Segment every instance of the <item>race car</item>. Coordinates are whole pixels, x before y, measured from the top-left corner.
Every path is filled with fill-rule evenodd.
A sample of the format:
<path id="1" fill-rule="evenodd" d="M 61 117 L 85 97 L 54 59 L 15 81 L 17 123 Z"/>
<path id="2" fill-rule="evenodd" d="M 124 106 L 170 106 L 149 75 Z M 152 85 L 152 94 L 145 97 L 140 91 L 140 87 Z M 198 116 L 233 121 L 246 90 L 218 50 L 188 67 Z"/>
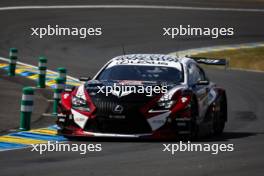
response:
<path id="1" fill-rule="evenodd" d="M 57 123 L 60 128 L 58 133 L 70 137 L 76 136 L 97 137 L 113 137 L 167 139 L 182 136 L 194 139 L 203 134 L 213 134 L 218 135 L 223 132 L 227 118 L 227 99 L 225 90 L 219 87 L 208 79 L 204 71 L 199 65 L 201 63 L 215 65 L 226 65 L 225 60 L 219 59 L 177 57 L 169 55 L 155 54 L 130 54 L 116 57 L 107 62 L 91 80 L 84 77 L 80 79 L 84 83 L 80 86 L 67 89 L 62 93 Z"/>

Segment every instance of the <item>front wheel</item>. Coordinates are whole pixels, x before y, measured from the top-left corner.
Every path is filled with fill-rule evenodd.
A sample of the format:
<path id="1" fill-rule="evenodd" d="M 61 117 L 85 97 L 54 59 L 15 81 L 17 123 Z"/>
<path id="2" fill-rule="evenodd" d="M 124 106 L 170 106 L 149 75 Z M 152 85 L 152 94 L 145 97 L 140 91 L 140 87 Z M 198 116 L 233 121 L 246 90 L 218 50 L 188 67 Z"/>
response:
<path id="1" fill-rule="evenodd" d="M 196 120 L 197 118 L 198 113 L 198 109 L 197 104 L 194 98 L 193 97 L 190 103 L 191 119 L 188 126 L 189 126 L 189 133 L 183 136 L 185 137 L 182 137 L 186 140 L 194 140 L 198 138 L 199 130 L 199 128 Z"/>

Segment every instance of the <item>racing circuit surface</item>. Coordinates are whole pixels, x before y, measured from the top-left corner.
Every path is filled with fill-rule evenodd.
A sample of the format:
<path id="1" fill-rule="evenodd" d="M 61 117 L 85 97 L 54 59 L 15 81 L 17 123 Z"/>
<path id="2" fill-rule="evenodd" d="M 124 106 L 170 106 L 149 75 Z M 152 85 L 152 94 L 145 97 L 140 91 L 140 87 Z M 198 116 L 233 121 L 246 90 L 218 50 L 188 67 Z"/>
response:
<path id="1" fill-rule="evenodd" d="M 264 40 L 264 26 L 263 22 L 264 12 L 219 11 L 195 10 L 137 9 L 116 9 L 45 9 L 0 11 L 1 26 L 0 31 L 0 56 L 6 56 L 9 47 L 16 47 L 20 50 L 19 61 L 36 65 L 37 57 L 43 54 L 47 56 L 49 69 L 54 69 L 62 65 L 68 68 L 70 75 L 77 77 L 81 75 L 92 76 L 108 60 L 114 56 L 122 54 L 122 45 L 124 45 L 127 53 L 167 53 L 177 50 L 216 45 L 245 43 Z M 217 155 L 213 155 L 208 152 L 178 152 L 173 156 L 167 152 L 162 152 L 163 148 L 162 142 L 148 142 L 123 140 L 96 140 L 91 143 L 102 143 L 103 151 L 98 153 L 89 153 L 85 155 L 68 152 L 49 152 L 42 155 L 36 152 L 32 152 L 28 149 L 0 152 L 0 175 L 57 175 L 181 175 L 263 175 L 264 117 L 264 78 L 263 73 L 208 69 L 207 73 L 212 80 L 225 88 L 227 92 L 229 111 L 229 121 L 222 137 L 205 139 L 198 142 L 207 143 L 234 143 L 235 152 L 222 152 Z M 162 37 L 162 27 L 172 27 L 181 24 L 190 24 L 194 26 L 205 27 L 221 26 L 234 27 L 235 35 L 231 38 L 218 38 L 220 39 L 182 37 L 175 40 Z M 79 39 L 75 37 L 53 37 L 41 39 L 30 37 L 30 27 L 39 27 L 56 24 L 68 26 L 99 26 L 103 28 L 103 36 L 84 39 Z M 218 1 L 190 1 L 179 2 L 169 0 L 165 2 L 153 1 L 146 1 L 144 4 L 172 5 L 209 7 L 256 8 L 264 7 L 260 2 L 251 2 L 249 7 L 248 1 L 229 1 L 222 4 Z M 33 1 L 19 4 L 14 1 L 6 1 L 0 6 L 34 5 Z M 39 0 L 37 4 L 53 5 L 58 4 L 70 4 L 65 1 L 46 1 L 42 4 Z M 134 3 L 126 1 L 121 4 L 143 4 L 140 0 Z M 77 141 L 78 144 L 85 141 Z M 83 4 L 79 1 L 75 3 Z"/>

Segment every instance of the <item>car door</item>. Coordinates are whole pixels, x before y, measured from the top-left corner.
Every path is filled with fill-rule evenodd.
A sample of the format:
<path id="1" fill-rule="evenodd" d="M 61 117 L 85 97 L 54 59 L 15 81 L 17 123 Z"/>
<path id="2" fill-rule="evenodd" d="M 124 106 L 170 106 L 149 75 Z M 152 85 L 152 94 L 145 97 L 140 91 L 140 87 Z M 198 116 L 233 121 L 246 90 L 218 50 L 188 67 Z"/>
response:
<path id="1" fill-rule="evenodd" d="M 190 63 L 188 66 L 188 82 L 189 86 L 195 94 L 197 98 L 199 111 L 199 116 L 197 120 L 198 122 L 202 120 L 207 110 L 208 106 L 208 105 L 209 85 L 203 84 L 198 84 L 199 81 L 203 81 L 207 80 L 207 79 L 203 70 L 195 63 Z"/>

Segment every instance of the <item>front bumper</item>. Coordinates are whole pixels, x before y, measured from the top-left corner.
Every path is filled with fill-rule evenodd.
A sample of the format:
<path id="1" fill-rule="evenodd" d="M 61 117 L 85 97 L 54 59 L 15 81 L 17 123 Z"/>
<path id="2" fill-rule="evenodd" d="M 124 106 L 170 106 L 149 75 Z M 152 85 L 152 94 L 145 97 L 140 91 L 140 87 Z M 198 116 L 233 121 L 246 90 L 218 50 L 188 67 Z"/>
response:
<path id="1" fill-rule="evenodd" d="M 90 137 L 109 137 L 128 138 L 147 138 L 153 135 L 153 133 L 136 133 L 132 134 L 132 133 L 127 134 L 123 133 L 117 133 L 101 132 L 97 130 L 93 129 L 93 131 L 83 129 L 77 126 L 72 119 L 71 115 L 58 114 L 57 124 L 59 127 L 58 134 L 66 136 L 74 136 L 79 137 L 77 136 Z"/>
<path id="2" fill-rule="evenodd" d="M 160 128 L 154 131 L 152 131 L 145 133 L 126 133 L 115 131 L 117 132 L 109 132 L 105 131 L 91 130 L 83 129 L 77 126 L 72 119 L 73 118 L 66 115 L 60 114 L 59 113 L 57 123 L 60 128 L 58 131 L 58 134 L 71 137 L 100 137 L 121 138 L 140 138 L 161 139 L 169 139 L 177 137 L 179 135 L 183 135 L 190 134 L 191 130 L 190 119 L 182 118 L 178 118 L 176 119 L 172 122 L 168 122 Z"/>

